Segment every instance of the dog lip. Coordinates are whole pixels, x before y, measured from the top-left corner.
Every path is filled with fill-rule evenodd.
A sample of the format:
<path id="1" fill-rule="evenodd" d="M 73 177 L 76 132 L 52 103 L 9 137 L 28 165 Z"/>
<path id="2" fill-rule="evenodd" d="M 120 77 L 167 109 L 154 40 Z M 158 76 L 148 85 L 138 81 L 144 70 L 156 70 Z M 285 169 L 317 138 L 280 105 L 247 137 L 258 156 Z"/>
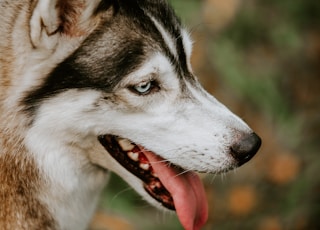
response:
<path id="1" fill-rule="evenodd" d="M 169 191 L 165 187 L 157 176 L 154 172 L 152 167 L 146 156 L 143 154 L 142 147 L 137 145 L 129 140 L 112 135 L 105 135 L 97 137 L 102 145 L 115 160 L 130 172 L 137 177 L 143 182 L 143 186 L 147 193 L 152 197 L 159 202 L 165 207 L 171 210 L 175 210 L 173 199 Z"/>

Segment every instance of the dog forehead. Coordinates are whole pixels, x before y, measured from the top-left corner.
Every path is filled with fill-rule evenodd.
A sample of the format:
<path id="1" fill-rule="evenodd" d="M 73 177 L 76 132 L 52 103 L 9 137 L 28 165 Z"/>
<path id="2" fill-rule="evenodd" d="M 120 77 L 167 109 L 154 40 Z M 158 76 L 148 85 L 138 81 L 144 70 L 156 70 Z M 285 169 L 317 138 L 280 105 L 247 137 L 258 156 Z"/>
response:
<path id="1" fill-rule="evenodd" d="M 174 67 L 179 76 L 190 76 L 188 64 L 191 51 L 191 43 L 187 34 L 181 27 L 179 20 L 170 6 L 164 1 L 133 0 L 128 3 L 119 6 L 119 10 L 111 22 L 107 21 L 92 34 L 88 38 L 84 43 L 74 54 L 67 63 L 67 67 L 76 67 L 77 72 L 81 72 L 83 76 L 90 77 L 94 83 L 94 87 L 98 87 L 104 85 L 112 88 L 126 76 L 138 69 L 149 59 L 156 53 L 160 53 L 165 56 Z M 91 73 L 94 72 L 94 77 Z"/>
<path id="2" fill-rule="evenodd" d="M 186 72 L 187 69 L 191 69 L 188 65 L 188 59 L 190 59 L 192 43 L 190 41 L 188 34 L 183 28 L 179 19 L 170 5 L 164 0 L 134 0 L 129 2 L 125 1 L 120 6 L 118 15 L 122 20 L 122 24 L 124 21 L 124 25 L 119 27 L 119 22 L 115 21 L 114 25 L 116 26 L 118 35 L 121 33 L 130 34 L 130 38 L 139 37 L 145 42 L 146 47 L 150 48 L 151 47 L 165 54 L 181 73 Z"/>
<path id="3" fill-rule="evenodd" d="M 191 49 L 186 50 L 185 43 L 190 44 L 182 40 L 188 40 L 188 36 L 183 36 L 184 34 L 179 20 L 170 6 L 164 1 L 133 0 L 131 1 L 120 1 L 120 5 L 118 10 L 113 19 L 107 20 L 93 33 L 89 36 L 76 54 L 79 63 L 83 61 L 86 63 L 93 62 L 98 64 L 107 62 L 110 58 L 122 60 L 126 58 L 125 55 L 128 55 L 135 62 L 137 66 L 142 62 L 141 56 L 146 57 L 149 53 L 160 52 L 167 56 L 170 61 L 174 64 L 180 64 L 186 62 L 186 57 L 185 52 Z M 138 53 L 142 55 L 130 55 Z M 122 65 L 123 69 L 126 67 Z"/>

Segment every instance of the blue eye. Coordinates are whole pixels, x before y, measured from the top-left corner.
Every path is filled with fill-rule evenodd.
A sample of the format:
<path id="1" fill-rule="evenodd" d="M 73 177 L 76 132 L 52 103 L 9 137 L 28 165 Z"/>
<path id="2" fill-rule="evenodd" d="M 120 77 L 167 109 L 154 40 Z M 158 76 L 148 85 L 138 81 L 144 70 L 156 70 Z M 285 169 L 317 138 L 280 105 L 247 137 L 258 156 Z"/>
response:
<path id="1" fill-rule="evenodd" d="M 152 83 L 150 80 L 149 82 L 145 82 L 135 86 L 133 86 L 134 90 L 138 92 L 140 94 L 147 94 L 152 88 Z"/>
<path id="2" fill-rule="evenodd" d="M 136 93 L 140 95 L 147 95 L 152 92 L 159 90 L 159 86 L 157 85 L 156 81 L 150 81 L 146 82 L 143 82 L 139 84 L 132 86 L 131 89 L 134 93 Z"/>

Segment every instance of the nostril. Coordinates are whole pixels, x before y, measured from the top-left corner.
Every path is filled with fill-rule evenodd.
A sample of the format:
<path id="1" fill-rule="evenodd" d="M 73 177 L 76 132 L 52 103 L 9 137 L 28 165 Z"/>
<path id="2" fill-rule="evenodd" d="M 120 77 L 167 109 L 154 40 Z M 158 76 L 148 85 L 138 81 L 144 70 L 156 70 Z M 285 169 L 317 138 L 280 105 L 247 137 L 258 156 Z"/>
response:
<path id="1" fill-rule="evenodd" d="M 251 159 L 257 152 L 261 145 L 261 141 L 260 137 L 256 134 L 255 133 L 251 133 L 251 134 L 243 136 L 238 142 L 234 143 L 231 147 L 231 155 L 238 161 L 239 165 L 241 165 L 245 163 Z"/>

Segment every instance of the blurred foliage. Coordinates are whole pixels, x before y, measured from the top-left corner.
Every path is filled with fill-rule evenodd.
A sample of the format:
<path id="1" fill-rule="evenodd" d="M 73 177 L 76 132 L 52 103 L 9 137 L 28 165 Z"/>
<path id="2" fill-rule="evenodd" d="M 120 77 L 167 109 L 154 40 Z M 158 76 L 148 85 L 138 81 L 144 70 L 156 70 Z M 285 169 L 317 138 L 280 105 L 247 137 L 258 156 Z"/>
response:
<path id="1" fill-rule="evenodd" d="M 263 138 L 263 147 L 257 156 L 250 162 L 233 173 L 212 179 L 209 175 L 205 182 L 210 204 L 210 216 L 208 224 L 204 229 L 243 229 L 276 230 L 288 229 L 299 230 L 313 230 L 320 229 L 318 218 L 320 214 L 320 178 L 318 177 L 320 165 L 319 149 L 320 129 L 320 98 L 319 94 L 320 76 L 320 1 L 310 0 L 170 0 L 178 14 L 188 26 L 195 41 L 194 57 L 195 71 L 206 89 L 247 121 Z M 155 211 L 115 175 L 111 183 L 102 199 L 102 207 L 111 214 L 124 215 L 139 229 L 161 229 L 172 230 L 181 228 L 175 216 Z"/>

